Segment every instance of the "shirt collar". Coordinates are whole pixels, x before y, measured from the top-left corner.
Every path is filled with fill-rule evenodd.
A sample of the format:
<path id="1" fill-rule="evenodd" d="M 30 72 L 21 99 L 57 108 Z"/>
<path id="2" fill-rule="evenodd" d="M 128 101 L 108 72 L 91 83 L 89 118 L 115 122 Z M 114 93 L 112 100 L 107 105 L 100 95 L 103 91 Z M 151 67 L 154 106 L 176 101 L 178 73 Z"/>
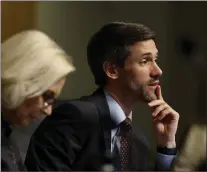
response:
<path id="1" fill-rule="evenodd" d="M 104 94 L 105 94 L 108 105 L 109 106 L 110 114 L 111 119 L 117 124 L 115 125 L 118 125 L 126 119 L 126 116 L 122 108 L 121 107 L 106 90 L 104 90 Z M 132 111 L 129 116 L 130 119 L 132 119 Z"/>

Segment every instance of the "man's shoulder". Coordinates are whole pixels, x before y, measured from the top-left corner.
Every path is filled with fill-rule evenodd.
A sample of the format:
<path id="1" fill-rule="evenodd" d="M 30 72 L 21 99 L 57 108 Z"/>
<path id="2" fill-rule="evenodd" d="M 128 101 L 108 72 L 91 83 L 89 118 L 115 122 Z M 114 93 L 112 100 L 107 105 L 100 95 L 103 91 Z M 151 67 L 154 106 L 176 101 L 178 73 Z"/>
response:
<path id="1" fill-rule="evenodd" d="M 90 120 L 94 121 L 94 117 L 99 117 L 100 113 L 99 105 L 104 102 L 103 101 L 104 98 L 103 93 L 103 92 L 100 88 L 90 95 L 84 96 L 80 98 L 76 99 L 64 100 L 58 100 L 54 105 L 52 116 L 55 116 L 61 114 L 61 115 L 71 119 L 83 119 L 87 118 L 90 122 Z M 97 120 L 96 118 L 95 121 Z"/>
<path id="2" fill-rule="evenodd" d="M 98 110 L 96 106 L 91 101 L 82 99 L 77 99 L 75 100 L 71 100 L 62 102 L 53 109 L 53 113 L 52 115 L 57 113 L 59 114 L 63 114 L 70 117 L 78 116 L 88 116 L 89 119 L 90 117 L 91 116 L 98 115 Z"/>
<path id="3" fill-rule="evenodd" d="M 51 116 L 46 118 L 45 120 L 59 120 L 63 119 L 67 120 L 78 121 L 93 122 L 97 122 L 98 118 L 98 110 L 96 106 L 90 101 L 84 98 L 80 98 L 82 99 L 64 100 L 62 100 L 55 103 L 55 107 L 54 108 Z"/>
<path id="4" fill-rule="evenodd" d="M 37 137 L 37 136 L 42 135 L 42 132 L 53 135 L 53 133 L 61 133 L 65 135 L 66 135 L 73 131 L 74 132 L 86 132 L 94 128 L 98 127 L 99 121 L 99 116 L 97 108 L 91 103 L 89 101 L 81 100 L 66 100 L 68 101 L 63 101 L 59 102 L 53 110 L 51 116 L 47 116 L 40 124 L 36 130 L 34 135 Z"/>

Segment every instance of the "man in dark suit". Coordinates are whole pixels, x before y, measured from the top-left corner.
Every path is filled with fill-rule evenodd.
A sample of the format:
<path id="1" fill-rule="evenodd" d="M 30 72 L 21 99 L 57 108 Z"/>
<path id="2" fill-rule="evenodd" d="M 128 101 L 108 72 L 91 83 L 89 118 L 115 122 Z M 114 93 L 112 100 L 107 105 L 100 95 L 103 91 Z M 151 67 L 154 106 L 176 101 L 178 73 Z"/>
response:
<path id="1" fill-rule="evenodd" d="M 171 165 L 176 152 L 175 136 L 179 118 L 179 114 L 170 107 L 163 99 L 159 82 L 159 77 L 163 74 L 156 62 L 158 55 L 158 51 L 155 44 L 155 36 L 153 31 L 145 25 L 132 23 L 114 22 L 106 25 L 93 35 L 88 44 L 87 51 L 88 63 L 94 76 L 96 84 L 100 87 L 91 95 L 77 100 L 62 102 L 53 112 L 52 116 L 45 119 L 40 125 L 32 137 L 30 143 L 25 162 L 28 169 L 33 171 L 40 170 L 62 171 L 79 170 L 100 170 L 100 166 L 104 161 L 103 154 L 108 151 L 113 154 L 112 163 L 116 170 L 126 171 L 131 170 L 149 170 L 148 166 L 149 158 L 149 145 L 144 135 L 136 129 L 136 126 L 132 126 L 131 121 L 132 112 L 133 108 L 138 101 L 145 101 L 152 110 L 152 118 L 155 131 L 157 144 L 156 167 L 157 170 L 170 170 Z"/>

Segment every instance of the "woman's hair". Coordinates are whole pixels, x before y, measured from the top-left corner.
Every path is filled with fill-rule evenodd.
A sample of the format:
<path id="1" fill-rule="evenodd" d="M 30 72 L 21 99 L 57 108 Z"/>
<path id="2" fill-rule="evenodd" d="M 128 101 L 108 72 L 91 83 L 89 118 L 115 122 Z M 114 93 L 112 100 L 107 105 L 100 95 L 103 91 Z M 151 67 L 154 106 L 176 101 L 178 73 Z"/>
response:
<path id="1" fill-rule="evenodd" d="M 2 88 L 2 103 L 5 108 L 10 109 L 14 109 L 18 107 L 26 98 L 30 98 L 42 95 L 47 89 L 58 81 L 63 78 L 69 73 L 75 70 L 75 68 L 72 63 L 72 58 L 50 38 L 46 34 L 36 30 L 29 30 L 18 33 L 7 40 L 2 44 L 2 74 L 1 78 Z"/>

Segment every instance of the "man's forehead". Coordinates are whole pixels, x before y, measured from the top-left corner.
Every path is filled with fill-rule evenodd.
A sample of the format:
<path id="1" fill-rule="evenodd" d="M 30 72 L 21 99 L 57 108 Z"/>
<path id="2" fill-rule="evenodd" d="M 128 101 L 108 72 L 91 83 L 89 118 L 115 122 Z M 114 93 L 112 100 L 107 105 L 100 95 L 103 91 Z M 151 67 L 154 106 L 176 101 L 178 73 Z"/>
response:
<path id="1" fill-rule="evenodd" d="M 136 43 L 131 47 L 132 53 L 135 52 L 135 53 L 144 54 L 148 54 L 157 55 L 158 53 L 158 51 L 155 43 L 154 40 L 148 40 L 144 41 L 141 41 Z"/>

